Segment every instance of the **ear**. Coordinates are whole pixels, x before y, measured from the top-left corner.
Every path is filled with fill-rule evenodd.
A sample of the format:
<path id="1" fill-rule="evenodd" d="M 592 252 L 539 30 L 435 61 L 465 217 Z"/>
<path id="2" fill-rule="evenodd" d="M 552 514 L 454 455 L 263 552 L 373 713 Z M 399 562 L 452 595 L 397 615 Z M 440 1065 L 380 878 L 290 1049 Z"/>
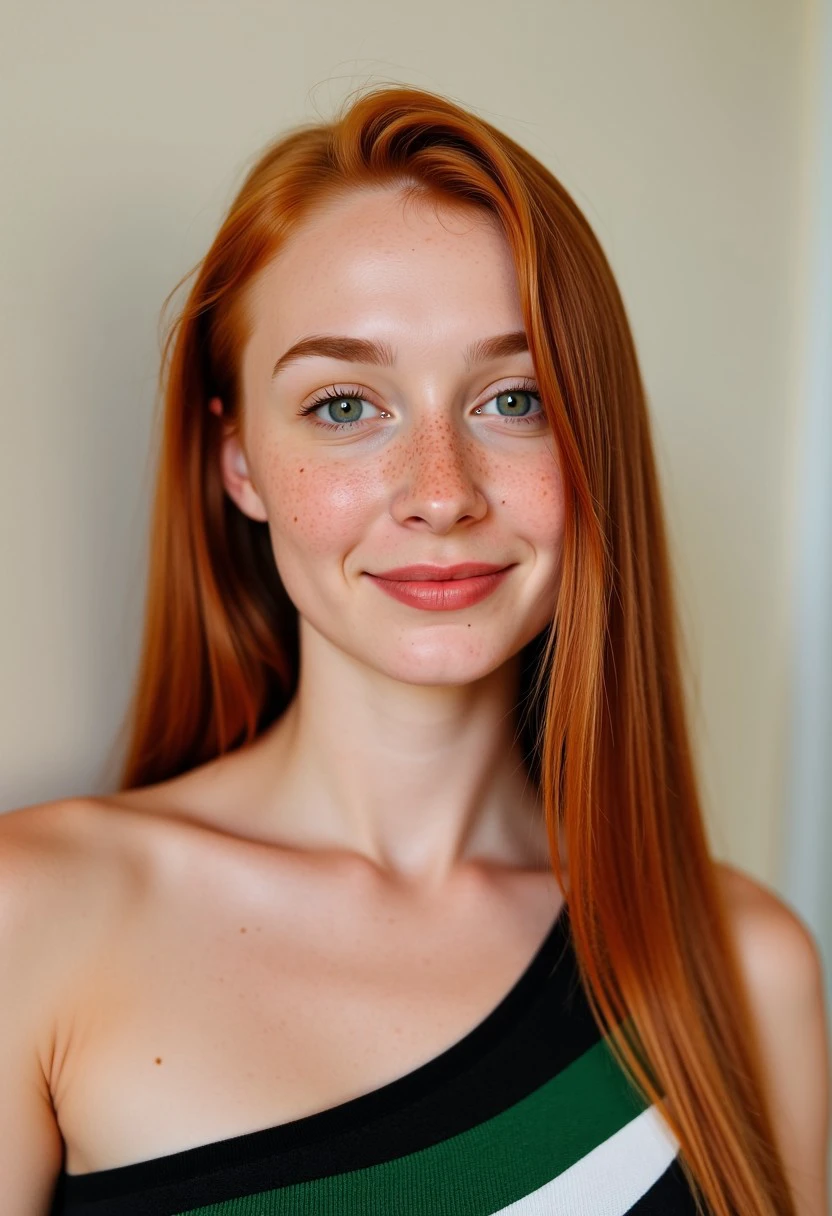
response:
<path id="1" fill-rule="evenodd" d="M 241 511 L 250 518 L 262 522 L 268 520 L 266 509 L 249 471 L 247 459 L 240 442 L 237 428 L 225 431 L 221 442 L 220 457 L 221 473 L 225 490 Z M 211 411 L 219 416 L 223 412 L 218 398 L 213 398 L 210 404 Z"/>

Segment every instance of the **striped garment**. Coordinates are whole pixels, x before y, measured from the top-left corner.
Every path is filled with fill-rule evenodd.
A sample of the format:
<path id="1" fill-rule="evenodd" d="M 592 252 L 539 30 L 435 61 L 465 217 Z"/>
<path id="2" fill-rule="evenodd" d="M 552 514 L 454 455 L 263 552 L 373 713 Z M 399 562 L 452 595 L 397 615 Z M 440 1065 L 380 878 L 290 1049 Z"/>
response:
<path id="1" fill-rule="evenodd" d="M 521 978 L 482 1022 L 439 1056 L 388 1084 L 321 1112 L 273 1127 L 134 1164 L 75 1176 L 60 1176 L 51 1216 L 393 1216 L 671 1216 L 693 1216 L 696 1208 L 678 1161 L 678 1145 L 655 1110 L 636 1094 L 615 1061 L 590 1012 L 580 985 L 565 906 Z"/>

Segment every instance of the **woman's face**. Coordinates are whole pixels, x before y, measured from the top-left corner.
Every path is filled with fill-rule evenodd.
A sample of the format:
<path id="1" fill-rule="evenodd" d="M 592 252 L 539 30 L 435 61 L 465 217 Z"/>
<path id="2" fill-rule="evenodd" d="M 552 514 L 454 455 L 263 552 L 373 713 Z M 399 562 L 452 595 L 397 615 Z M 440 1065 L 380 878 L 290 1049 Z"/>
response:
<path id="1" fill-rule="evenodd" d="M 512 258 L 505 238 L 494 220 L 481 211 L 405 201 L 400 193 L 379 190 L 350 193 L 307 220 L 253 284 L 248 302 L 251 329 L 242 360 L 242 434 L 225 440 L 222 472 L 228 492 L 246 515 L 268 521 L 276 564 L 286 590 L 307 625 L 363 664 L 410 684 L 469 683 L 497 669 L 543 629 L 553 617 L 559 581 L 564 499 L 553 435 L 541 411 L 530 353 L 521 349 L 524 329 Z M 434 612 L 394 598 L 369 576 L 419 562 L 445 566 L 479 561 L 510 568 L 488 595 L 467 606 Z M 475 344 L 506 335 L 502 350 L 476 351 Z M 291 347 L 315 338 L 315 349 L 284 360 Z M 337 400 L 319 403 L 327 392 Z"/>

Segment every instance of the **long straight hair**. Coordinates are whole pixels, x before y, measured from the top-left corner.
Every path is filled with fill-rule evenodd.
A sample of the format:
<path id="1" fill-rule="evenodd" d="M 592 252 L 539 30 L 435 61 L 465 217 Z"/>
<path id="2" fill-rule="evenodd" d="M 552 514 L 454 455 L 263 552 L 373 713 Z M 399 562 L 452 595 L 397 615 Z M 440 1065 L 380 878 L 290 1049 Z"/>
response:
<path id="1" fill-rule="evenodd" d="M 347 191 L 381 187 L 483 209 L 499 222 L 511 249 L 541 401 L 558 445 L 566 497 L 560 593 L 551 625 L 524 649 L 519 710 L 525 757 L 542 799 L 554 872 L 565 889 L 558 831 L 563 832 L 573 944 L 593 1014 L 635 1086 L 661 1109 L 680 1144 L 680 1160 L 698 1198 L 717 1216 L 794 1216 L 795 1210 L 775 1144 L 747 997 L 704 828 L 684 704 L 671 568 L 643 385 L 628 321 L 610 266 L 586 219 L 559 180 L 516 142 L 460 105 L 433 92 L 387 83 L 351 94 L 331 121 L 299 125 L 267 148 L 248 173 L 204 259 L 170 294 L 192 283 L 164 342 L 160 383 L 161 421 L 143 641 L 133 700 L 123 727 L 127 740 L 121 789 L 160 782 L 251 741 L 283 712 L 298 686 L 298 615 L 278 576 L 267 525 L 244 516 L 223 490 L 219 457 L 222 426 L 241 423 L 240 360 L 247 333 L 245 292 L 303 218 Z M 208 409 L 213 395 L 223 400 L 222 420 Z"/>

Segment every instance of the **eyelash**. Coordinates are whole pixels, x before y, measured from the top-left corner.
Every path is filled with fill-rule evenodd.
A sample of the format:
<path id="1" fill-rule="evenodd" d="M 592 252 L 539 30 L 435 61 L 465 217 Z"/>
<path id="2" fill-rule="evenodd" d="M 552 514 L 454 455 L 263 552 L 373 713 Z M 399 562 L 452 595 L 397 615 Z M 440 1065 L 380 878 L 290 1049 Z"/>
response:
<path id="1" fill-rule="evenodd" d="M 361 400 L 373 404 L 364 394 L 364 390 L 354 386 L 334 386 L 325 390 L 312 401 L 298 411 L 299 416 L 307 416 L 322 405 L 330 401 L 346 398 Z M 522 392 L 534 397 L 540 402 L 539 389 L 533 381 L 527 380 L 522 382 L 507 386 L 482 403 L 483 406 L 498 396 L 515 392 Z M 313 424 L 331 431 L 343 431 L 349 429 L 356 429 L 364 419 L 341 423 L 336 423 L 313 418 Z M 522 417 L 502 417 L 509 423 L 528 424 L 538 421 L 546 416 L 542 412 Z"/>

